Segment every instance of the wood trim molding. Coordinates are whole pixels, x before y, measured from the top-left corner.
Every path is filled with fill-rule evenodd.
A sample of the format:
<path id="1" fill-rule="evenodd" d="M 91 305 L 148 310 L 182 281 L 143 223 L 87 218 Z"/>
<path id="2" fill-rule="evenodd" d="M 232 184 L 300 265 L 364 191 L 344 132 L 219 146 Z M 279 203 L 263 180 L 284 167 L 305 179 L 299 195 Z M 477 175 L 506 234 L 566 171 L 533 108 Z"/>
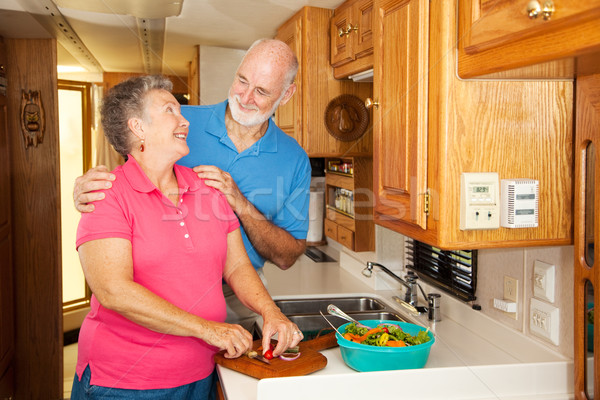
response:
<path id="1" fill-rule="evenodd" d="M 594 256 L 595 262 L 593 266 L 587 265 L 586 256 L 587 247 L 585 237 L 586 206 L 585 202 L 586 174 L 593 173 L 595 185 L 594 192 L 594 236 L 597 240 L 600 236 L 600 187 L 599 183 L 600 167 L 599 151 L 600 147 L 600 133 L 597 128 L 600 124 L 600 74 L 578 77 L 576 99 L 576 131 L 575 154 L 576 159 L 575 172 L 575 194 L 574 263 L 574 393 L 577 400 L 600 399 L 600 325 L 596 314 L 594 329 L 594 355 L 593 366 L 594 392 L 593 397 L 586 392 L 586 367 L 588 355 L 587 347 L 586 298 L 586 285 L 588 281 L 594 286 L 594 305 L 600 304 L 600 271 L 598 265 L 600 261 L 600 246 L 596 245 L 594 249 Z M 595 171 L 586 171 L 586 149 L 590 142 L 595 144 Z"/>
<path id="2" fill-rule="evenodd" d="M 64 384 L 62 362 L 63 357 L 61 248 L 60 241 L 60 205 L 57 64 L 57 44 L 55 39 L 6 39 L 8 93 L 8 116 L 11 182 L 11 206 L 13 245 L 15 309 L 15 398 L 46 399 L 62 399 Z M 45 108 L 46 125 L 44 142 L 36 148 L 25 148 L 20 137 L 20 117 L 21 90 L 38 90 Z"/>

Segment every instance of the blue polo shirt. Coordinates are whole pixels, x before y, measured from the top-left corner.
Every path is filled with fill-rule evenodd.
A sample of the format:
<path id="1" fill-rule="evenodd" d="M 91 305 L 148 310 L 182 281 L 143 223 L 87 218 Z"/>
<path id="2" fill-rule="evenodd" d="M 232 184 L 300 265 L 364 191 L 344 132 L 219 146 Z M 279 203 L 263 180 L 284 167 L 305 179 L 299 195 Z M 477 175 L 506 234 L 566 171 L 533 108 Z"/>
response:
<path id="1" fill-rule="evenodd" d="M 307 154 L 298 144 L 295 139 L 286 134 L 271 120 L 264 136 L 240 154 L 227 134 L 225 123 L 225 116 L 227 101 L 215 105 L 201 106 L 182 106 L 182 115 L 191 123 L 187 140 L 191 152 L 177 163 L 189 167 L 200 165 L 214 165 L 230 174 L 245 197 L 270 221 L 288 232 L 297 239 L 305 239 L 308 231 L 308 215 L 311 169 Z M 242 226 L 242 235 L 249 258 L 256 269 L 263 267 L 265 260 L 253 247 Z"/>

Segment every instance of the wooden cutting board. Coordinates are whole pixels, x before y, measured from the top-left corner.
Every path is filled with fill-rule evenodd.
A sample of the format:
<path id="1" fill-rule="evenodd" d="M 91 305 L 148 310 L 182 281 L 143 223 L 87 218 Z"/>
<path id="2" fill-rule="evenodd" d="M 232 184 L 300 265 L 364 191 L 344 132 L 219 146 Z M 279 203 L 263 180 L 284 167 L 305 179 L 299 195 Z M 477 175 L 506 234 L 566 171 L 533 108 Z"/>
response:
<path id="1" fill-rule="evenodd" d="M 284 361 L 277 358 L 270 360 L 271 364 L 269 365 L 257 360 L 244 356 L 233 359 L 224 358 L 224 352 L 217 353 L 214 357 L 215 363 L 239 372 L 259 379 L 279 377 L 299 376 L 308 374 L 324 368 L 327 363 L 327 358 L 318 351 L 337 346 L 337 342 L 334 332 L 299 344 L 301 354 L 300 357 L 292 361 Z M 253 349 L 257 350 L 262 344 L 261 340 L 256 340 L 253 344 Z"/>

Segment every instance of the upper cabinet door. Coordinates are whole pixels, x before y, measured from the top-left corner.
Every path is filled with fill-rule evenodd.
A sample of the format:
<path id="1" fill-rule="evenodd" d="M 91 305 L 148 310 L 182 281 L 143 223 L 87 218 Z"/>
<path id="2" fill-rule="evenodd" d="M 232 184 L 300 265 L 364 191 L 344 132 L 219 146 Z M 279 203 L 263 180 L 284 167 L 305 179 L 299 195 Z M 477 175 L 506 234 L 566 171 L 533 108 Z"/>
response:
<path id="1" fill-rule="evenodd" d="M 374 0 L 348 0 L 335 10 L 330 22 L 330 62 L 334 70 L 334 74 L 337 79 L 343 79 L 349 76 L 373 68 L 373 27 L 374 15 L 373 10 Z"/>
<path id="2" fill-rule="evenodd" d="M 428 0 L 375 0 L 376 13 L 374 51 L 374 100 L 376 104 L 373 111 L 374 119 L 374 188 L 376 200 L 375 221 L 383 225 L 400 221 L 426 229 L 425 196 L 427 189 L 427 120 L 429 4 Z"/>
<path id="3" fill-rule="evenodd" d="M 275 120 L 278 127 L 282 129 L 285 133 L 295 138 L 298 143 L 302 146 L 302 107 L 303 85 L 301 84 L 303 72 L 302 63 L 302 18 L 298 17 L 291 20 L 280 28 L 277 34 L 276 38 L 286 43 L 294 52 L 300 64 L 296 78 L 296 92 L 292 98 L 284 105 L 278 106 L 275 116 Z"/>
<path id="4" fill-rule="evenodd" d="M 517 68 L 565 58 L 582 56 L 600 52 L 600 0 L 539 0 L 535 1 L 525 0 L 459 0 L 459 30 L 458 35 L 460 52 L 459 71 L 460 77 L 469 77 Z"/>
<path id="5" fill-rule="evenodd" d="M 357 2 L 353 10 L 354 12 L 354 18 L 357 22 L 357 28 L 354 52 L 355 57 L 358 58 L 364 57 L 373 53 L 373 17 L 374 19 L 373 10 L 373 0 L 362 0 Z"/>
<path id="6" fill-rule="evenodd" d="M 332 17 L 330 28 L 331 60 L 331 66 L 336 67 L 352 61 L 354 59 L 352 45 L 353 32 L 352 31 L 351 14 L 352 8 L 348 7 L 338 12 Z"/>

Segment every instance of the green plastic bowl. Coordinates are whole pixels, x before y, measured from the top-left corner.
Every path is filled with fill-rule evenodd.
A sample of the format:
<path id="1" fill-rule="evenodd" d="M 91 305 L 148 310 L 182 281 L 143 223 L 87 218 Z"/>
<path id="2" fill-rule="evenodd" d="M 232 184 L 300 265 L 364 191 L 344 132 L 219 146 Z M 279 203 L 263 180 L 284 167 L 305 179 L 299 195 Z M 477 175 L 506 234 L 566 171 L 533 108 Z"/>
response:
<path id="1" fill-rule="evenodd" d="M 431 340 L 423 344 L 398 348 L 394 347 L 382 347 L 366 345 L 349 341 L 336 333 L 337 342 L 338 342 L 343 360 L 351 368 L 360 372 L 412 369 L 423 368 L 427 362 L 431 348 L 435 341 L 435 339 L 431 331 L 428 334 Z M 375 327 L 381 324 L 386 324 L 397 325 L 404 331 L 412 335 L 417 335 L 419 331 L 427 329 L 411 323 L 388 320 L 362 320 L 361 323 L 369 327 Z M 337 329 L 343 333 L 346 327 L 351 323 L 346 323 Z"/>

